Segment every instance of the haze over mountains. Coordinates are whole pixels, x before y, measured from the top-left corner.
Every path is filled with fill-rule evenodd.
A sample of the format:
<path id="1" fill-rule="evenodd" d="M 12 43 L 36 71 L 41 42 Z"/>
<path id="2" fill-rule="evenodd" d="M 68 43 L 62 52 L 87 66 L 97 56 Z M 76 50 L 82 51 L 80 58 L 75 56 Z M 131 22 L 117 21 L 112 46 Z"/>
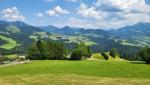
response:
<path id="1" fill-rule="evenodd" d="M 0 35 L 3 36 L 10 38 L 16 41 L 17 45 L 17 46 L 13 48 L 14 49 L 17 51 L 18 50 L 22 49 L 22 51 L 30 46 L 32 42 L 37 40 L 39 39 L 43 39 L 62 42 L 69 48 L 67 49 L 72 49 L 75 44 L 82 42 L 86 43 L 85 44 L 90 46 L 93 52 L 106 51 L 107 51 L 115 47 L 116 48 L 120 50 L 121 52 L 125 52 L 129 53 L 138 51 L 139 48 L 145 45 L 150 45 L 150 23 L 138 23 L 132 26 L 128 26 L 121 28 L 117 30 L 109 30 L 107 31 L 99 29 L 92 29 L 76 28 L 72 28 L 68 26 L 66 26 L 62 28 L 58 28 L 54 26 L 51 25 L 47 26 L 41 26 L 37 27 L 29 25 L 23 22 L 18 21 L 14 22 L 0 21 Z M 8 43 L 7 41 L 0 38 L 1 40 L 2 41 L 6 41 L 1 45 L 4 45 Z M 0 47 L 2 48 L 0 49 L 6 49 L 4 48 Z M 11 51 L 12 49 L 10 49 L 8 50 Z"/>

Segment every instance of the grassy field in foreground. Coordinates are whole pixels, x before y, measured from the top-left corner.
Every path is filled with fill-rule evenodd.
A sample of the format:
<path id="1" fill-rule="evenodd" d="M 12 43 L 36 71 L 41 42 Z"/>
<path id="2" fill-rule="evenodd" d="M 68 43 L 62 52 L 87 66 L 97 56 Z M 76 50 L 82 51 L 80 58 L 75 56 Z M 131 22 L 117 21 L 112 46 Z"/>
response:
<path id="1" fill-rule="evenodd" d="M 9 49 L 11 49 L 17 46 L 17 45 L 16 41 L 10 38 L 3 36 L 0 35 L 0 38 L 3 40 L 5 40 L 9 43 L 3 44 L 5 45 L 0 46 L 0 48 Z"/>
<path id="2" fill-rule="evenodd" d="M 136 85 L 149 85 L 150 81 L 150 65 L 148 65 L 140 63 L 135 63 L 119 61 L 54 61 L 48 60 L 44 61 L 32 61 L 31 63 L 13 66 L 5 67 L 0 68 L 0 85 L 12 83 L 16 85 L 16 84 L 20 85 L 29 84 L 33 85 L 42 84 L 46 83 L 45 85 L 49 83 L 61 85 L 74 85 L 78 84 L 85 85 L 89 84 L 96 85 L 102 84 L 107 85 L 111 85 L 109 84 L 115 85 L 126 84 L 131 85 L 135 84 Z"/>

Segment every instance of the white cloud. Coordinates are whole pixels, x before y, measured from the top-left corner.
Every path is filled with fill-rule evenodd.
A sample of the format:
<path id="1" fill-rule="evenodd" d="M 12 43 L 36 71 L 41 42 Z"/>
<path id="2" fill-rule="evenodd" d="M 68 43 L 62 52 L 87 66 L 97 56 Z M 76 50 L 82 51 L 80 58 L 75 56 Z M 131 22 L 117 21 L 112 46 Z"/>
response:
<path id="1" fill-rule="evenodd" d="M 77 14 L 81 16 L 78 16 L 73 18 L 67 19 L 69 20 L 64 20 L 64 22 L 58 22 L 53 25 L 61 27 L 68 25 L 66 26 L 77 27 L 85 28 L 98 29 L 113 29 L 111 28 L 117 29 L 121 27 L 128 26 L 126 25 L 131 25 L 135 24 L 139 22 L 150 22 L 150 5 L 147 5 L 144 0 L 98 0 L 93 4 L 89 4 L 81 3 L 78 9 L 77 10 Z M 62 8 L 56 7 L 54 7 L 54 8 L 48 11 L 46 12 L 48 12 L 50 16 L 55 16 L 59 14 L 63 14 L 62 12 Z"/>
<path id="2" fill-rule="evenodd" d="M 21 16 L 20 10 L 19 12 L 18 9 L 15 7 L 11 7 L 13 8 L 7 8 L 3 10 L 2 11 L 3 18 L 10 20 L 16 20 L 14 21 L 19 20 L 25 20 L 25 18 L 22 14 Z"/>
<path id="3" fill-rule="evenodd" d="M 102 7 L 107 9 L 111 8 L 110 9 L 112 8 L 117 9 L 119 9 L 125 12 L 150 12 L 150 9 L 148 5 L 146 5 L 145 0 L 96 0 L 98 1 L 94 4 L 98 7 Z"/>
<path id="4" fill-rule="evenodd" d="M 40 12 L 39 12 L 35 14 L 37 17 L 44 17 L 44 14 Z"/>
<path id="5" fill-rule="evenodd" d="M 54 7 L 54 8 L 47 11 L 45 12 L 50 16 L 58 16 L 60 14 L 69 14 L 69 10 L 68 12 L 67 10 L 60 7 L 61 6 L 58 6 Z"/>
<path id="6" fill-rule="evenodd" d="M 54 11 L 59 14 L 69 14 L 69 12 L 65 9 L 63 9 L 59 6 L 57 6 L 53 8 Z"/>
<path id="7" fill-rule="evenodd" d="M 89 28 L 93 28 L 110 29 L 114 28 L 116 29 L 124 26 L 131 25 L 135 24 L 139 22 L 150 22 L 150 5 L 147 5 L 144 0 L 98 0 L 93 4 L 89 5 L 89 4 L 87 5 L 83 3 L 80 6 L 77 12 L 80 15 L 87 18 L 83 19 L 73 20 L 75 22 L 80 24 L 75 24 L 78 25 L 84 25 L 82 26 L 81 27 Z M 94 20 L 90 18 L 94 18 L 96 20 Z M 84 21 L 84 24 L 83 23 Z M 86 25 L 88 26 L 85 26 Z"/>
<path id="8" fill-rule="evenodd" d="M 49 10 L 45 12 L 50 16 L 54 16 L 56 14 L 55 11 L 51 10 Z"/>
<path id="9" fill-rule="evenodd" d="M 78 9 L 78 14 L 83 15 L 81 16 L 88 17 L 97 19 L 101 19 L 102 15 L 102 12 L 101 11 L 97 11 L 95 7 L 89 7 L 85 4 L 83 2 L 80 6 L 79 11 Z"/>

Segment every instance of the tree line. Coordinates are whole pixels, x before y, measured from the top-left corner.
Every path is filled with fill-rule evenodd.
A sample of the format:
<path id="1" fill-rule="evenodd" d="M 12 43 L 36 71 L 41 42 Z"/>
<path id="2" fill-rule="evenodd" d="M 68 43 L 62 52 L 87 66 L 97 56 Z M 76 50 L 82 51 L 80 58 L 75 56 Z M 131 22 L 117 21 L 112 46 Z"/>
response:
<path id="1" fill-rule="evenodd" d="M 63 43 L 61 43 L 49 41 L 38 40 L 36 43 L 32 44 L 27 53 L 27 57 L 26 57 L 27 59 L 38 60 L 44 60 L 48 59 L 53 60 L 62 60 L 66 59 L 73 60 L 79 60 L 86 59 L 91 57 L 92 53 L 89 46 L 88 46 L 83 43 L 78 44 L 72 51 L 68 51 L 65 47 Z M 147 63 L 150 63 L 150 47 L 146 46 L 142 48 L 140 52 L 139 51 L 136 55 L 132 55 L 139 58 Z M 121 55 L 116 48 L 111 49 L 109 55 L 115 58 L 117 56 L 123 58 L 124 55 Z M 101 53 L 107 61 L 108 58 L 108 55 L 104 52 L 102 53 Z"/>
<path id="2" fill-rule="evenodd" d="M 27 59 L 36 60 L 48 60 L 46 59 L 53 60 L 63 60 L 67 59 L 74 60 L 81 60 L 83 58 L 89 58 L 92 54 L 92 53 L 90 49 L 88 45 L 87 47 L 84 43 L 81 43 L 75 47 L 76 48 L 72 51 L 71 52 L 66 49 L 63 43 L 54 42 L 50 41 L 38 40 L 36 43 L 32 44 L 27 53 L 26 59 L 27 57 Z"/>
<path id="3" fill-rule="evenodd" d="M 85 45 L 84 43 L 80 43 L 77 45 L 76 45 L 74 49 L 70 51 L 71 50 L 66 49 L 63 43 L 51 41 L 41 40 L 37 40 L 39 41 L 34 42 L 30 47 L 26 53 L 27 55 L 26 54 L 26 59 L 37 60 L 80 60 L 90 58 L 92 54 L 92 51 L 91 51 L 89 46 Z M 133 57 L 134 56 L 139 58 L 147 63 L 150 63 L 150 47 L 146 46 L 142 48 L 140 52 L 139 52 L 135 55 L 131 56 Z M 115 58 L 117 56 L 123 58 L 124 58 L 124 55 L 120 54 L 116 48 L 112 48 L 114 49 L 110 50 L 109 55 Z M 4 56 L 0 56 L 0 62 L 4 61 L 7 59 L 3 57 L 5 56 L 5 53 L 4 52 L 0 53 Z M 107 53 L 103 52 L 104 53 L 101 53 L 104 57 L 107 61 L 109 57 Z"/>

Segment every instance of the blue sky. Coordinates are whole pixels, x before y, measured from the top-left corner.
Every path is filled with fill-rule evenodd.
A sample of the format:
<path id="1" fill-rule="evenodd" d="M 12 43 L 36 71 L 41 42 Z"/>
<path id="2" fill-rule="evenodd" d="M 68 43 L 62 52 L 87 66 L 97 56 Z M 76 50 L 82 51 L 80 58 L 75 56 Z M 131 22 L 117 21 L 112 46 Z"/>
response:
<path id="1" fill-rule="evenodd" d="M 35 26 L 52 25 L 60 27 L 66 26 L 67 25 L 73 27 L 78 27 L 96 29 L 109 29 L 113 28 L 116 29 L 123 26 L 132 25 L 139 22 L 150 22 L 150 0 L 0 0 L 0 18 L 1 20 L 14 21 L 22 21 Z"/>

